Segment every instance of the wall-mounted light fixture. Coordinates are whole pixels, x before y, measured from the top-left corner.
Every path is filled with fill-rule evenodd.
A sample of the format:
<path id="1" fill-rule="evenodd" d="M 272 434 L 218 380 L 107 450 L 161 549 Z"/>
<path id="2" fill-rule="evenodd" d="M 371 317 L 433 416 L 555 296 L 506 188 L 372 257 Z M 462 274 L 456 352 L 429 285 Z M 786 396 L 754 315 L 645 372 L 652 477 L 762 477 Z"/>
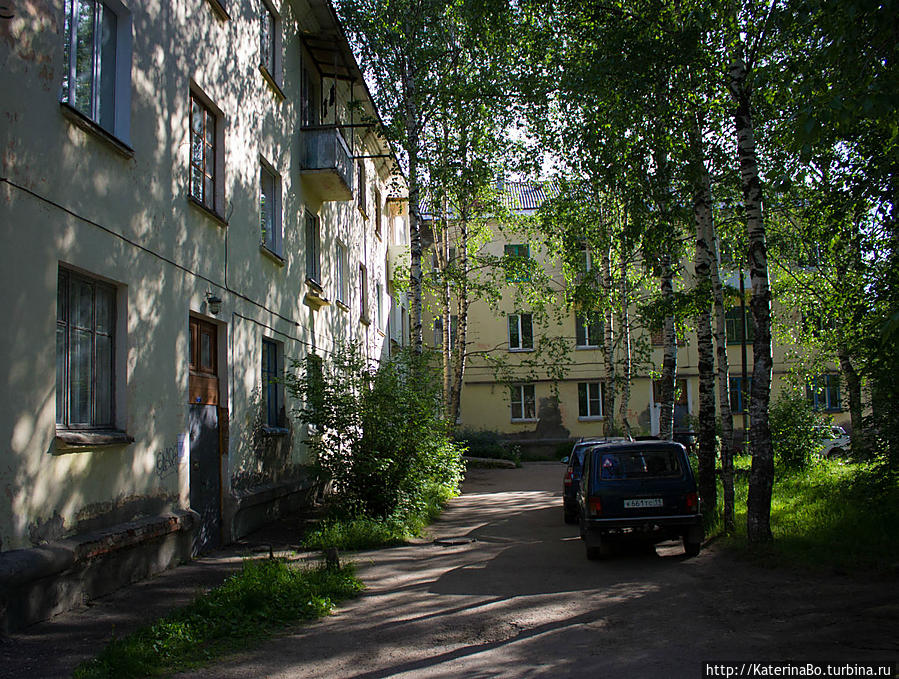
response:
<path id="1" fill-rule="evenodd" d="M 222 299 L 213 293 L 207 290 L 206 295 L 207 306 L 209 313 L 213 315 L 218 315 L 221 309 Z"/>

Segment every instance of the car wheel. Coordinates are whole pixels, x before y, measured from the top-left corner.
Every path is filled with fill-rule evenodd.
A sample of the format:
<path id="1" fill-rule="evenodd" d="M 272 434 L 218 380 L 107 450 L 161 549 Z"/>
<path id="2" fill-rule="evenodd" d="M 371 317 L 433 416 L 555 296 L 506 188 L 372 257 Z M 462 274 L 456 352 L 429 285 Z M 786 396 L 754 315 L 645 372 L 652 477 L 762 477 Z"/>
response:
<path id="1" fill-rule="evenodd" d="M 834 447 L 829 451 L 828 456 L 832 458 L 834 457 L 838 458 L 844 456 L 844 450 L 840 447 Z"/>
<path id="2" fill-rule="evenodd" d="M 688 541 L 686 537 L 684 537 L 683 544 L 684 548 L 684 552 L 687 557 L 693 557 L 697 556 L 700 552 L 701 548 L 701 542 L 694 542 Z"/>
<path id="3" fill-rule="evenodd" d="M 576 512 L 571 512 L 566 509 L 564 512 L 564 522 L 567 524 L 573 524 L 578 523 L 578 517 Z"/>

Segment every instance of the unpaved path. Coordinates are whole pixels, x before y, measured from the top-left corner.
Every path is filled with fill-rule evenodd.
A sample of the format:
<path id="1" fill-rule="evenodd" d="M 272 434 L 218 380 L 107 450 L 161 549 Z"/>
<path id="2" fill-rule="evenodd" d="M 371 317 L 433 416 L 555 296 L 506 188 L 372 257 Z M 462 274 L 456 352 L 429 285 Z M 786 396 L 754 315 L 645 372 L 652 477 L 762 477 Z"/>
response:
<path id="1" fill-rule="evenodd" d="M 472 543 L 445 547 L 430 542 L 353 556 L 369 589 L 361 598 L 346 603 L 335 615 L 274 640 L 252 652 L 184 677 L 326 677 L 330 678 L 419 677 L 700 677 L 704 660 L 824 662 L 896 661 L 899 657 L 899 588 L 895 579 L 869 580 L 758 567 L 738 560 L 713 546 L 693 559 L 684 559 L 680 545 L 662 545 L 655 550 L 620 554 L 605 562 L 587 562 L 576 527 L 563 525 L 560 494 L 562 467 L 552 463 L 535 463 L 516 470 L 472 470 L 461 495 L 432 528 L 432 537 L 473 537 Z"/>

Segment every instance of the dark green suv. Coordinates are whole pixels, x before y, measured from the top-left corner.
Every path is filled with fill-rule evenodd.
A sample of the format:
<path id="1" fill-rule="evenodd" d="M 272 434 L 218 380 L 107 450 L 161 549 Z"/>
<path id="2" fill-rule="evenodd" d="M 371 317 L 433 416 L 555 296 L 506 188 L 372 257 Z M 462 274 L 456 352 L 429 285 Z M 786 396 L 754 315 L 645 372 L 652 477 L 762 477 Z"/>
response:
<path id="1" fill-rule="evenodd" d="M 585 542 L 588 559 L 595 559 L 607 556 L 614 542 L 619 540 L 638 539 L 654 544 L 669 539 L 682 538 L 685 552 L 690 557 L 699 553 L 703 537 L 703 526 L 695 480 L 683 445 L 669 441 L 636 441 L 604 445 L 588 450 L 583 463 L 583 472 L 577 492 L 578 511 L 581 536 Z"/>

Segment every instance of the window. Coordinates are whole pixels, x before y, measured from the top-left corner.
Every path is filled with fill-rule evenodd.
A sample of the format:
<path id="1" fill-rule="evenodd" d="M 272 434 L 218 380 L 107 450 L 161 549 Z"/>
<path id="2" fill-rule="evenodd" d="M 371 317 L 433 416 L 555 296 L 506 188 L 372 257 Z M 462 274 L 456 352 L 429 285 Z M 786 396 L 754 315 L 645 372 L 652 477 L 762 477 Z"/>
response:
<path id="1" fill-rule="evenodd" d="M 434 321 L 434 343 L 435 347 L 441 347 L 443 343 L 443 338 L 444 318 L 439 316 Z M 450 317 L 450 347 L 454 349 L 456 346 L 458 335 L 458 315 L 452 314 Z"/>
<path id="2" fill-rule="evenodd" d="M 728 344 L 738 344 L 743 342 L 743 326 L 741 320 L 741 307 L 736 307 L 727 311 L 725 317 L 726 340 Z M 751 343 L 754 339 L 754 322 L 749 308 L 747 306 L 746 311 L 746 324 L 747 334 L 746 341 Z"/>
<path id="3" fill-rule="evenodd" d="M 314 408 L 320 407 L 324 396 L 324 386 L 323 363 L 322 358 L 313 352 L 306 355 L 305 366 L 305 373 L 311 402 L 309 405 Z"/>
<path id="4" fill-rule="evenodd" d="M 260 215 L 262 244 L 270 251 L 280 257 L 282 253 L 281 187 L 281 180 L 279 175 L 263 161 L 260 171 Z"/>
<path id="5" fill-rule="evenodd" d="M 382 290 L 380 281 L 375 283 L 375 293 L 376 309 L 375 324 L 378 329 L 381 329 L 383 315 L 382 314 L 383 310 L 382 305 Z"/>
<path id="6" fill-rule="evenodd" d="M 125 142 L 129 142 L 130 114 L 131 41 L 131 16 L 119 1 L 103 2 L 99 0 L 66 0 L 64 26 L 65 41 L 64 48 L 65 69 L 62 82 L 61 101 L 73 108 L 102 128 Z"/>
<path id="7" fill-rule="evenodd" d="M 259 11 L 260 35 L 260 65 L 266 78 L 280 90 L 281 76 L 281 61 L 280 57 L 281 47 L 281 31 L 280 18 L 271 5 L 265 0 L 261 0 Z"/>
<path id="8" fill-rule="evenodd" d="M 806 391 L 807 398 L 813 409 L 817 410 L 838 411 L 842 410 L 840 395 L 840 387 L 838 375 L 828 374 L 830 375 L 822 375 L 813 379 L 807 384 Z"/>
<path id="9" fill-rule="evenodd" d="M 600 346 L 602 339 L 602 322 L 594 319 L 592 320 L 581 315 L 577 314 L 575 318 L 576 332 L 576 347 L 595 347 Z"/>
<path id="10" fill-rule="evenodd" d="M 528 421 L 536 419 L 535 387 L 533 384 L 523 384 L 511 386 L 511 419 L 514 421 Z"/>
<path id="11" fill-rule="evenodd" d="M 605 387 L 603 382 L 579 382 L 578 387 L 579 411 L 579 418 L 599 418 L 603 416 L 603 407 L 605 396 Z"/>
<path id="12" fill-rule="evenodd" d="M 510 351 L 533 350 L 532 314 L 512 314 L 508 316 L 509 334 L 509 347 Z"/>
<path id="13" fill-rule="evenodd" d="M 675 382 L 675 405 L 688 406 L 687 380 L 679 377 Z M 653 402 L 659 405 L 662 401 L 662 380 L 653 380 Z"/>
<path id="14" fill-rule="evenodd" d="M 336 299 L 346 305 L 348 300 L 347 275 L 347 249 L 342 243 L 337 242 L 336 247 L 335 260 L 335 269 Z"/>
<path id="15" fill-rule="evenodd" d="M 578 273 L 581 274 L 588 272 L 592 269 L 592 253 L 586 243 L 580 243 L 578 246 Z"/>
<path id="16" fill-rule="evenodd" d="M 312 79 L 308 70 L 304 67 L 300 73 L 301 104 L 300 117 L 302 127 L 310 127 L 318 124 L 318 111 Z"/>
<path id="17" fill-rule="evenodd" d="M 266 338 L 262 338 L 262 391 L 266 425 L 270 427 L 284 427 L 283 383 L 281 374 L 282 344 Z"/>
<path id="18" fill-rule="evenodd" d="M 506 272 L 506 280 L 512 282 L 519 282 L 529 280 L 529 276 L 527 260 L 529 259 L 529 246 L 526 244 L 508 244 L 504 246 L 504 253 L 508 261 Z"/>
<path id="19" fill-rule="evenodd" d="M 374 223 L 375 234 L 380 240 L 381 236 L 382 206 L 382 198 L 379 189 L 374 189 L 375 211 L 375 225 Z"/>
<path id="20" fill-rule="evenodd" d="M 307 211 L 305 219 L 306 261 L 306 277 L 308 281 L 320 286 L 320 222 L 318 217 Z"/>
<path id="21" fill-rule="evenodd" d="M 369 316 L 369 301 L 368 290 L 367 269 L 365 265 L 360 263 L 359 267 L 360 287 L 360 321 L 366 324 L 370 323 Z"/>
<path id="22" fill-rule="evenodd" d="M 366 192 L 367 185 L 366 170 L 364 160 L 360 160 L 358 163 L 357 174 L 357 205 L 362 212 L 367 215 L 366 202 L 367 197 Z"/>
<path id="23" fill-rule="evenodd" d="M 115 393 L 114 362 L 116 314 L 116 289 L 111 285 L 61 268 L 58 275 L 56 346 L 56 423 L 60 429 L 108 429 L 114 426 L 115 415 L 114 408 Z"/>
<path id="24" fill-rule="evenodd" d="M 743 396 L 743 382 L 742 377 L 731 377 L 729 381 L 730 397 L 731 409 L 733 413 L 742 413 L 748 408 L 752 385 L 752 377 L 748 375 L 745 392 L 745 403 Z"/>
<path id="25" fill-rule="evenodd" d="M 189 195 L 198 204 L 220 216 L 223 199 L 219 178 L 223 173 L 223 132 L 220 119 L 220 112 L 213 110 L 211 103 L 198 93 L 192 91 L 190 97 L 190 162 Z"/>

